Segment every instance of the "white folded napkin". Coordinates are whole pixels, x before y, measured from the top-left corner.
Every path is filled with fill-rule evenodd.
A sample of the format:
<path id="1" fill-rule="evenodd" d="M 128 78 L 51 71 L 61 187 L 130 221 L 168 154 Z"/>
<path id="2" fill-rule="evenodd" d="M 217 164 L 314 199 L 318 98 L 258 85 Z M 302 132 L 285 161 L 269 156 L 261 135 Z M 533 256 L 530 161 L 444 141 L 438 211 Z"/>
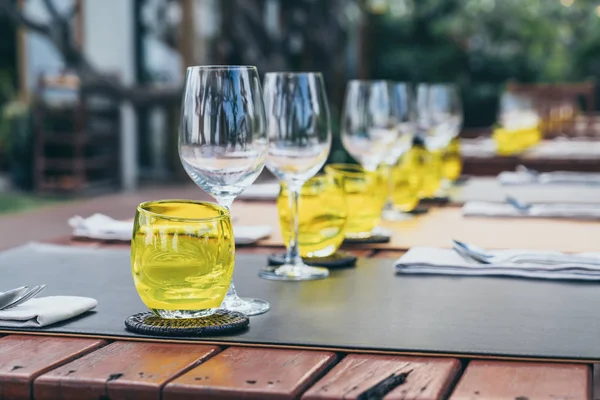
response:
<path id="1" fill-rule="evenodd" d="M 567 171 L 562 171 L 534 174 L 525 171 L 507 171 L 501 172 L 498 176 L 498 181 L 503 185 L 543 184 L 557 184 L 580 185 L 600 185 L 600 173 L 571 172 Z"/>
<path id="2" fill-rule="evenodd" d="M 413 247 L 395 262 L 395 269 L 397 274 L 423 274 L 469 276 L 508 276 L 547 279 L 589 280 L 600 281 L 600 266 L 586 265 L 586 266 L 562 264 L 558 265 L 528 264 L 515 264 L 511 263 L 495 264 L 483 264 L 465 259 L 453 250 L 449 249 L 422 247 Z M 521 252 L 533 252 L 525 250 L 497 250 L 489 252 L 500 257 L 507 257 Z M 600 253 L 580 253 L 579 256 L 586 257 L 600 258 Z"/>
<path id="3" fill-rule="evenodd" d="M 529 218 L 558 218 L 571 219 L 594 220 L 600 219 L 600 204 L 553 203 L 543 204 L 538 203 L 534 204 L 528 210 L 522 211 L 507 203 L 503 203 L 476 201 L 472 201 L 464 204 L 462 208 L 462 215 L 467 216 L 494 217 Z"/>
<path id="4" fill-rule="evenodd" d="M 79 216 L 72 217 L 69 221 L 69 225 L 73 228 L 72 236 L 100 240 L 131 241 L 133 229 L 133 221 L 119 221 L 102 214 L 95 214 L 87 218 L 83 218 Z M 240 245 L 253 243 L 261 239 L 268 237 L 272 232 L 272 228 L 266 225 L 244 226 L 234 225 L 233 229 L 234 233 L 235 243 Z"/>
<path id="5" fill-rule="evenodd" d="M 557 138 L 553 140 L 545 140 L 530 149 L 527 153 L 527 155 L 533 158 L 558 158 L 569 159 L 592 158 L 597 158 L 600 153 L 600 142 L 596 140 L 575 140 L 572 138 Z"/>
<path id="6" fill-rule="evenodd" d="M 50 296 L 52 297 L 35 298 L 13 308 L 5 310 L 0 310 L 0 327 L 23 328 L 39 328 L 72 318 L 95 308 L 98 304 L 96 300 L 92 298 L 72 296 Z"/>
<path id="7" fill-rule="evenodd" d="M 278 198 L 280 190 L 280 184 L 277 182 L 273 182 L 269 183 L 254 184 L 250 186 L 243 192 L 237 197 L 238 199 L 249 200 L 274 200 Z"/>
<path id="8" fill-rule="evenodd" d="M 268 225 L 236 226 L 235 224 L 233 228 L 234 232 L 235 244 L 240 245 L 244 245 L 251 244 L 259 240 L 264 239 L 270 236 L 272 232 L 272 228 Z"/>
<path id="9" fill-rule="evenodd" d="M 73 229 L 73 237 L 83 237 L 92 239 L 103 240 L 132 241 L 133 221 L 119 221 L 102 214 L 94 214 L 86 219 L 80 216 L 75 216 L 69 219 L 68 223 Z"/>

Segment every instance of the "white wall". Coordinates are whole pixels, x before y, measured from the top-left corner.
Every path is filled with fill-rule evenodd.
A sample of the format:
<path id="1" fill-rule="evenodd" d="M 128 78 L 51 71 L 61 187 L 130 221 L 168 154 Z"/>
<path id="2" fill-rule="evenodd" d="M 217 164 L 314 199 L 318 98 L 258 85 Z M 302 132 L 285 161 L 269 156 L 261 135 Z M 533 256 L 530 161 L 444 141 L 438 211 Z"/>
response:
<path id="1" fill-rule="evenodd" d="M 132 0 L 83 0 L 83 11 L 84 21 L 83 25 L 84 49 L 91 63 L 103 71 L 117 74 L 125 84 L 135 84 L 134 5 Z M 137 126 L 133 108 L 129 105 L 122 105 L 122 117 L 121 160 L 122 169 L 121 178 L 124 189 L 131 190 L 136 188 L 138 179 L 137 139 Z"/>

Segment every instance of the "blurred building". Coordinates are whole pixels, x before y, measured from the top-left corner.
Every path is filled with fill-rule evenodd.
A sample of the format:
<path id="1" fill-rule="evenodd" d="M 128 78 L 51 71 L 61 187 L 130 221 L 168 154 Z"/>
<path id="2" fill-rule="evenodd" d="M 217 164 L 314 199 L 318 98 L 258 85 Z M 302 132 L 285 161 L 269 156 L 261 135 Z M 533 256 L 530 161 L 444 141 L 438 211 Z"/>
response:
<path id="1" fill-rule="evenodd" d="M 91 63 L 101 71 L 115 75 L 126 85 L 181 85 L 186 67 L 189 63 L 201 63 L 208 58 L 209 47 L 204 45 L 218 32 L 218 19 L 217 0 L 168 1 L 162 0 L 53 0 L 58 10 L 65 13 L 77 6 L 77 12 L 73 20 L 73 31 L 78 42 Z M 167 154 L 168 146 L 167 123 L 164 108 L 157 108 L 134 111 L 131 105 L 124 103 L 121 107 L 121 183 L 126 190 L 135 188 L 139 179 L 168 179 Z M 20 89 L 25 96 L 35 90 L 40 76 L 60 74 L 67 69 L 62 57 L 53 44 L 40 34 L 24 30 L 18 35 L 14 60 Z M 39 22 L 49 22 L 49 16 L 43 0 L 27 0 L 22 3 L 27 15 Z"/>

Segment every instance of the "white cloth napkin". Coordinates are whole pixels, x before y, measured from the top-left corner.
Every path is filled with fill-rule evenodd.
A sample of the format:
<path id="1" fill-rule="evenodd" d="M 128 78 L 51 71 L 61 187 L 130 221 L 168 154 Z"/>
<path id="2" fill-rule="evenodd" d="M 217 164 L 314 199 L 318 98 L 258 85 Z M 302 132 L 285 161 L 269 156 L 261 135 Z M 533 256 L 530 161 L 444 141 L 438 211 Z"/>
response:
<path id="1" fill-rule="evenodd" d="M 39 328 L 72 318 L 95 308 L 98 304 L 96 300 L 92 298 L 72 296 L 50 296 L 52 297 L 35 298 L 13 308 L 5 310 L 0 310 L 0 327 L 23 328 Z"/>
<path id="2" fill-rule="evenodd" d="M 532 207 L 525 211 L 520 210 L 507 203 L 503 203 L 476 201 L 472 201 L 464 204 L 462 208 L 462 212 L 463 216 L 498 217 L 525 218 L 558 218 L 571 219 L 596 220 L 600 219 L 600 204 L 553 203 L 543 204 L 533 204 Z"/>
<path id="3" fill-rule="evenodd" d="M 133 221 L 119 221 L 102 214 L 94 214 L 86 219 L 80 216 L 75 216 L 69 219 L 68 223 L 73 229 L 73 236 L 101 240 L 131 241 L 133 229 Z"/>
<path id="4" fill-rule="evenodd" d="M 545 184 L 557 184 L 580 185 L 600 185 L 600 173 L 571 172 L 567 171 L 560 171 L 536 174 L 529 173 L 525 171 L 503 171 L 498 176 L 498 181 L 503 185 Z"/>
<path id="5" fill-rule="evenodd" d="M 565 264 L 559 265 L 525 264 L 514 264 L 510 263 L 498 264 L 481 264 L 474 261 L 466 260 L 453 250 L 449 249 L 422 247 L 413 247 L 395 262 L 396 274 L 424 274 L 470 276 L 508 276 L 549 279 L 589 280 L 600 281 L 600 266 L 585 265 L 585 267 Z M 521 252 L 534 252 L 525 250 L 497 250 L 489 252 L 500 257 L 507 257 Z M 579 256 L 600 258 L 600 253 L 580 253 Z"/>
<path id="6" fill-rule="evenodd" d="M 280 184 L 277 182 L 268 183 L 254 184 L 250 186 L 243 192 L 237 197 L 238 199 L 251 200 L 274 200 L 278 198 L 280 190 Z"/>
<path id="7" fill-rule="evenodd" d="M 102 214 L 95 214 L 87 218 L 83 218 L 79 216 L 72 217 L 69 221 L 69 225 L 73 228 L 72 236 L 100 240 L 131 241 L 133 229 L 133 221 L 119 221 Z M 272 228 L 267 225 L 245 226 L 233 225 L 234 233 L 235 243 L 241 245 L 250 244 L 267 237 L 272 233 Z"/>

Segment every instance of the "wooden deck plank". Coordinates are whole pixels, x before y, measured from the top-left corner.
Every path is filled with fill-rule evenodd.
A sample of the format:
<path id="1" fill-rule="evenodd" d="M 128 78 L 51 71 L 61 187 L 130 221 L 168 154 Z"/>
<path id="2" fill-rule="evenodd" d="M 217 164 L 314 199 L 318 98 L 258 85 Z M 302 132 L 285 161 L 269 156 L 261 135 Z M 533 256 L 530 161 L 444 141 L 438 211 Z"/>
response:
<path id="1" fill-rule="evenodd" d="M 593 400 L 600 400 L 600 364 L 596 363 L 592 365 L 592 396 Z"/>
<path id="2" fill-rule="evenodd" d="M 41 337 L 18 335 L 9 335 L 0 339 L 0 399 L 31 399 L 31 384 L 34 378 L 52 369 L 81 355 L 94 350 L 105 344 L 104 340 L 71 338 Z"/>
<path id="3" fill-rule="evenodd" d="M 237 398 L 252 399 L 292 399 L 296 398 L 325 372 L 327 368 L 335 362 L 337 357 L 333 352 L 229 347 L 215 357 L 179 377 L 165 386 L 163 393 L 163 400 L 175 400 L 196 398 L 209 399 Z"/>
<path id="4" fill-rule="evenodd" d="M 466 369 L 450 399 L 457 400 L 489 399 L 500 400 L 550 399 L 587 400 L 591 399 L 591 375 L 590 366 L 578 364 L 565 364 L 512 362 L 472 361 Z"/>
<path id="5" fill-rule="evenodd" d="M 34 383 L 35 400 L 56 399 L 104 398 L 113 400 L 124 399 L 160 399 L 160 392 L 165 383 L 179 374 L 218 352 L 219 348 L 215 346 L 129 342 L 120 340 L 37 378 Z"/>
<path id="6" fill-rule="evenodd" d="M 372 392 L 382 390 L 377 394 L 387 400 L 411 399 L 418 400 L 431 400 L 443 398 L 448 391 L 460 370 L 460 362 L 456 359 L 417 358 L 411 357 L 383 356 L 360 354 L 351 354 L 346 357 L 324 377 L 305 393 L 301 400 L 357 399 L 368 391 Z"/>

